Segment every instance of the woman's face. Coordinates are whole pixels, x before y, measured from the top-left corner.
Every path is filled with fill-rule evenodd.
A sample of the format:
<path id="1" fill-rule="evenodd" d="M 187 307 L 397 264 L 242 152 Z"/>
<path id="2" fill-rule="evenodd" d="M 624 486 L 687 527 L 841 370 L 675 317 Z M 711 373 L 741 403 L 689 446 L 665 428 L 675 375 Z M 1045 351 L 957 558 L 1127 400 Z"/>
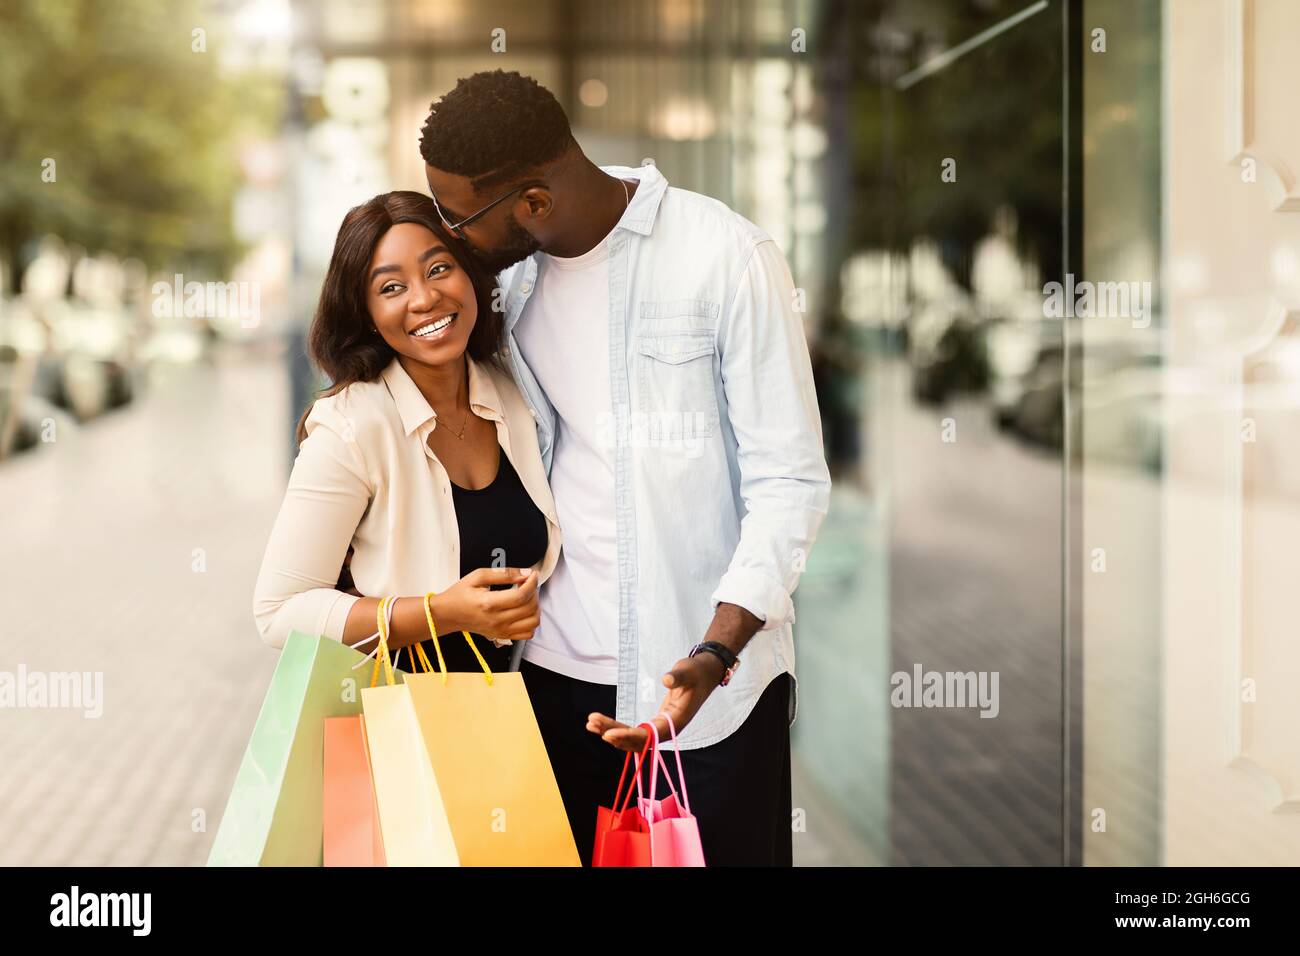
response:
<path id="1" fill-rule="evenodd" d="M 381 238 L 374 251 L 368 271 L 367 304 L 371 318 L 382 337 L 397 352 L 421 363 L 436 366 L 458 360 L 466 350 L 477 316 L 477 303 L 472 281 L 440 239 L 426 227 L 415 223 L 400 223 L 391 227 Z"/>

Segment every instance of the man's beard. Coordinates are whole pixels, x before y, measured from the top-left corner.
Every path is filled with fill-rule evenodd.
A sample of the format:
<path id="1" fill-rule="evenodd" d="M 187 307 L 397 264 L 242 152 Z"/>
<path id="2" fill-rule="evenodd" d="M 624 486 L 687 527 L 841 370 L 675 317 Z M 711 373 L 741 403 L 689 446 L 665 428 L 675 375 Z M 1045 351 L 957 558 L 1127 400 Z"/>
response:
<path id="1" fill-rule="evenodd" d="M 485 270 L 491 275 L 495 275 L 528 257 L 540 249 L 540 245 L 534 237 L 520 226 L 516 218 L 511 214 L 507 224 L 507 237 L 501 245 L 491 250 L 482 250 L 471 246 L 471 252 Z"/>

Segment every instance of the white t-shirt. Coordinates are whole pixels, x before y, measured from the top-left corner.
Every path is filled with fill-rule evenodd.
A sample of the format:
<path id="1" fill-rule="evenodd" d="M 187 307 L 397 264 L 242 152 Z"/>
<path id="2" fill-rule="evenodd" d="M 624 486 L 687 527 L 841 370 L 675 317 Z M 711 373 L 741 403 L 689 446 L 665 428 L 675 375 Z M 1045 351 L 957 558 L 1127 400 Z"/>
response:
<path id="1" fill-rule="evenodd" d="M 613 432 L 608 350 L 609 281 L 607 240 L 603 240 L 587 253 L 570 259 L 540 254 L 536 287 L 517 324 L 515 334 L 524 359 L 556 411 L 557 419 L 550 482 L 561 530 L 562 548 L 558 564 L 540 594 L 540 622 L 533 638 L 524 643 L 523 658 L 565 676 L 594 683 L 617 685 L 618 657 L 618 591 Z"/>

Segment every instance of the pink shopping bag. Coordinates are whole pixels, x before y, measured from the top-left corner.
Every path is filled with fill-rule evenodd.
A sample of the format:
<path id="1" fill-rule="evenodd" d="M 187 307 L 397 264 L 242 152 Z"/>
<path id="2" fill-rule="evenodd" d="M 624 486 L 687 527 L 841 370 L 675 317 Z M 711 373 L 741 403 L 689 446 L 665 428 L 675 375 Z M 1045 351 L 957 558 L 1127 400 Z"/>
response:
<path id="1" fill-rule="evenodd" d="M 653 763 L 649 798 L 638 796 L 638 808 L 649 825 L 651 865 L 657 867 L 701 867 L 706 866 L 697 821 L 691 812 L 679 749 L 674 748 L 681 790 L 679 797 L 660 752 L 657 727 L 651 722 L 641 725 L 650 727 L 653 738 Z M 661 765 L 664 769 L 664 776 L 671 792 L 662 800 L 656 800 L 657 779 Z M 677 742 L 674 724 L 669 714 L 661 713 L 668 723 L 673 743 Z"/>

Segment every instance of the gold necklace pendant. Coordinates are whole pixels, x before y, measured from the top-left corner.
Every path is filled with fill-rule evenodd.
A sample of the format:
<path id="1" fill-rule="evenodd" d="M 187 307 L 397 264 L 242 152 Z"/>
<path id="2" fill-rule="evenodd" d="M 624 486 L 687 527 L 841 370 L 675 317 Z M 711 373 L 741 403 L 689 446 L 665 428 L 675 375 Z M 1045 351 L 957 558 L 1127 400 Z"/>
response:
<path id="1" fill-rule="evenodd" d="M 458 440 L 462 440 L 468 423 L 468 409 L 467 411 L 460 430 L 458 433 L 453 433 Z"/>
<path id="2" fill-rule="evenodd" d="M 467 427 L 470 410 L 468 406 L 459 432 L 450 433 L 456 438 L 463 441 L 463 437 Z M 434 415 L 437 425 L 436 427 L 440 427 L 443 417 L 439 415 L 436 409 L 434 409 Z"/>
<path id="3" fill-rule="evenodd" d="M 450 432 L 450 426 L 441 426 L 441 423 L 436 427 L 446 427 L 452 436 L 463 441 L 463 437 L 467 428 L 469 412 L 467 410 L 459 432 Z M 439 424 L 443 419 L 435 413 L 435 419 Z"/>

